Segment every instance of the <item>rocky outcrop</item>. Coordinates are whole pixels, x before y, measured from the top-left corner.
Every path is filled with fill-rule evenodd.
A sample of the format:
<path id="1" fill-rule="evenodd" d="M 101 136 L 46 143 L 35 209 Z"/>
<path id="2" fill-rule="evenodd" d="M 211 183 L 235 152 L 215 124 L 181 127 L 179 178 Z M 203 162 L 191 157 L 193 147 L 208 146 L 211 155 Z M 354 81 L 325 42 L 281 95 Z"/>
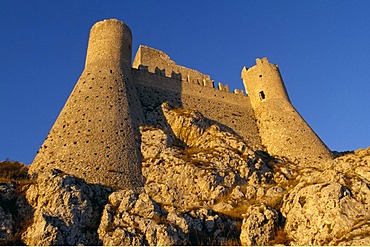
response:
<path id="1" fill-rule="evenodd" d="M 297 245 L 337 245 L 362 235 L 369 235 L 370 231 L 368 206 L 357 201 L 352 195 L 351 189 L 338 183 L 321 183 L 305 186 L 302 184 L 297 185 L 287 198 L 287 202 L 284 205 L 283 212 L 286 216 L 285 230 L 290 238 L 292 238 L 292 244 Z"/>
<path id="2" fill-rule="evenodd" d="M 154 201 L 145 193 L 137 194 L 130 190 L 125 191 L 118 191 L 110 195 L 108 204 L 105 206 L 101 222 L 98 231 L 99 236 L 102 240 L 104 245 L 133 245 L 137 246 L 148 245 L 184 245 L 185 235 L 181 228 L 171 224 L 167 219 L 167 214 L 162 210 L 158 204 Z"/>
<path id="3" fill-rule="evenodd" d="M 136 195 L 132 190 L 121 190 L 110 195 L 108 204 L 105 206 L 101 222 L 98 231 L 99 236 L 102 240 L 104 245 L 170 245 L 183 245 L 218 244 L 227 243 L 227 237 L 233 237 L 237 240 L 238 234 L 238 221 L 218 214 L 209 210 L 203 209 L 195 210 L 185 213 L 172 213 L 165 210 L 144 192 Z"/>
<path id="4" fill-rule="evenodd" d="M 13 243 L 15 240 L 15 233 L 16 228 L 15 224 L 14 216 L 10 210 L 12 205 L 17 198 L 16 188 L 14 183 L 2 183 L 0 186 L 0 244 L 5 245 Z"/>
<path id="5" fill-rule="evenodd" d="M 190 109 L 173 109 L 166 103 L 150 112 L 150 119 L 157 124 L 141 127 L 142 172 L 146 180 L 145 185 L 136 191 L 128 189 L 116 191 L 98 184 L 89 184 L 85 181 L 55 169 L 50 172 L 40 173 L 38 178 L 30 184 L 23 197 L 12 183 L 0 184 L 0 244 L 54 245 L 259 245 L 368 245 L 370 240 L 370 148 L 344 153 L 336 153 L 336 158 L 318 164 L 300 165 L 299 161 L 292 162 L 284 157 L 273 157 L 263 150 L 252 147 L 236 134 L 203 117 L 201 113 Z"/>
<path id="6" fill-rule="evenodd" d="M 9 243 L 13 242 L 15 233 L 15 223 L 11 214 L 12 213 L 6 212 L 1 206 L 0 209 L 0 244 L 5 245 Z"/>
<path id="7" fill-rule="evenodd" d="M 207 206 L 212 207 L 217 200 L 230 193 L 232 188 L 246 183 L 245 177 L 248 173 L 247 162 L 249 153 L 253 153 L 240 139 L 226 132 L 221 132 L 217 125 L 210 125 L 200 112 L 178 109 L 170 110 L 168 105 L 164 104 L 161 108 L 168 124 L 162 128 L 141 128 L 142 140 L 141 149 L 143 156 L 142 170 L 146 180 L 145 191 L 155 200 L 159 203 L 165 205 L 166 210 L 171 211 L 184 212 L 192 209 Z M 176 139 L 185 144 L 188 148 L 173 145 Z"/>
<path id="8" fill-rule="evenodd" d="M 142 132 L 142 147 L 144 160 L 142 164 L 143 175 L 146 177 L 145 191 L 156 201 L 165 206 L 166 210 L 173 212 L 173 211 L 184 212 L 195 208 L 199 208 L 207 205 L 210 206 L 214 204 L 216 200 L 231 192 L 231 188 L 246 182 L 232 167 L 229 163 L 231 159 L 235 162 L 233 165 L 237 166 L 240 162 L 245 168 L 247 164 L 244 158 L 239 155 L 233 159 L 228 153 L 221 153 L 220 150 L 208 148 L 202 149 L 197 148 L 184 150 L 180 148 L 166 146 L 167 135 L 160 129 L 152 129 Z M 149 138 L 152 136 L 157 136 L 161 138 L 161 143 L 155 150 L 145 147 L 147 146 L 152 147 L 152 140 L 157 143 L 157 140 Z"/>
<path id="9" fill-rule="evenodd" d="M 286 197 L 282 209 L 283 214 L 286 218 L 285 231 L 288 238 L 292 239 L 290 244 L 297 245 L 368 245 L 370 233 L 370 170 L 368 166 L 370 159 L 370 148 L 356 151 L 355 153 L 346 155 L 338 158 L 328 164 L 324 164 L 330 169 L 323 171 L 313 169 L 303 170 L 298 178 L 299 183 L 294 187 Z"/>
<path id="10" fill-rule="evenodd" d="M 24 195 L 24 190 L 28 187 L 28 183 L 22 184 L 14 182 L 8 182 L 6 183 L 0 183 L 0 245 L 24 245 L 20 238 L 21 235 L 24 231 L 32 217 L 33 213 L 33 209 L 28 203 Z"/>
<path id="11" fill-rule="evenodd" d="M 110 190 L 100 185 L 94 184 L 88 184 L 82 180 L 64 173 L 58 170 L 53 170 L 39 176 L 35 184 L 31 185 L 26 194 L 26 198 L 34 210 L 33 221 L 21 239 L 28 245 L 99 245 L 100 241 L 97 234 L 97 230 L 100 221 L 102 209 L 106 203 L 108 194 Z"/>
<path id="12" fill-rule="evenodd" d="M 252 246 L 259 245 L 268 245 L 271 240 L 273 240 L 279 228 L 279 220 L 280 216 L 277 210 L 273 208 L 267 207 L 264 205 L 259 206 L 251 206 L 248 210 L 244 217 L 241 232 L 240 238 L 242 245 Z"/>

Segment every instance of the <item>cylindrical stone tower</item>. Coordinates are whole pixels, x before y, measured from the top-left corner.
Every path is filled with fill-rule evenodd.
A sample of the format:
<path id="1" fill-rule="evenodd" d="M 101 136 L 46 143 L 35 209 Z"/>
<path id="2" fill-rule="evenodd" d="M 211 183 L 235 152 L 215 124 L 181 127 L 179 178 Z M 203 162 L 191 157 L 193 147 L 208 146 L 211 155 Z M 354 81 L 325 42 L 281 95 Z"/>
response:
<path id="1" fill-rule="evenodd" d="M 82 74 L 65 105 L 30 167 L 30 173 L 36 173 L 45 170 L 55 168 L 84 179 L 89 183 L 97 183 L 120 189 L 125 188 L 134 189 L 143 185 L 143 179 L 141 173 L 141 160 L 138 142 L 139 138 L 138 126 L 143 119 L 141 107 L 131 75 L 131 54 L 132 38 L 130 29 L 123 22 L 113 19 L 96 23 L 91 29 L 86 59 L 85 68 Z"/>
<path id="2" fill-rule="evenodd" d="M 128 26 L 122 22 L 116 19 L 107 20 L 98 22 L 91 28 L 85 65 L 85 68 L 91 68 L 97 66 L 116 66 L 131 69 L 132 45 L 132 35 L 130 30 Z"/>
<path id="3" fill-rule="evenodd" d="M 250 69 L 244 68 L 242 72 L 242 77 L 244 85 L 254 111 L 262 143 L 272 155 L 279 155 L 287 157 L 294 161 L 296 160 L 305 165 L 313 164 L 317 161 L 331 158 L 331 152 L 300 115 L 292 105 L 286 90 L 278 68 L 277 66 L 268 62 L 267 58 L 256 59 L 256 65 Z"/>

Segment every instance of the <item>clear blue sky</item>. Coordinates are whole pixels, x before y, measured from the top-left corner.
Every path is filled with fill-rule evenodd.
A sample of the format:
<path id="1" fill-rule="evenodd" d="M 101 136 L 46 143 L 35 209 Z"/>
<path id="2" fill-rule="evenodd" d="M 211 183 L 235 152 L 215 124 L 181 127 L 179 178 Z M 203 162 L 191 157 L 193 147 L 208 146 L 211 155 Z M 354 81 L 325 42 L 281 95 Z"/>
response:
<path id="1" fill-rule="evenodd" d="M 94 23 L 104 19 L 117 18 L 129 25 L 132 31 L 134 53 L 141 43 L 164 51 L 179 64 L 196 69 L 211 76 L 215 81 L 229 84 L 231 89 L 242 88 L 240 73 L 243 66 L 252 67 L 255 63 L 255 58 L 267 56 L 270 62 L 278 64 L 293 104 L 311 126 L 332 150 L 350 150 L 370 146 L 370 116 L 369 112 L 370 98 L 370 1 L 233 1 L 188 1 L 66 1 L 0 0 L 0 143 L 0 161 L 7 158 L 30 164 L 83 70 L 89 31 Z"/>

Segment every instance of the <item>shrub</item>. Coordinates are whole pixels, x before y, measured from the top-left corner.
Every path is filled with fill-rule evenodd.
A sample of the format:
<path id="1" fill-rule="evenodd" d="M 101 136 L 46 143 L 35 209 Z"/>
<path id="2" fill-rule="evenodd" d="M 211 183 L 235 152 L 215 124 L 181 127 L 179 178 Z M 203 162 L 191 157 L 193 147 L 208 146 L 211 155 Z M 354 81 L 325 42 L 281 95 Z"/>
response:
<path id="1" fill-rule="evenodd" d="M 5 180 L 27 180 L 29 179 L 28 172 L 28 167 L 22 163 L 15 161 L 10 161 L 6 160 L 1 162 L 0 163 L 0 179 Z"/>

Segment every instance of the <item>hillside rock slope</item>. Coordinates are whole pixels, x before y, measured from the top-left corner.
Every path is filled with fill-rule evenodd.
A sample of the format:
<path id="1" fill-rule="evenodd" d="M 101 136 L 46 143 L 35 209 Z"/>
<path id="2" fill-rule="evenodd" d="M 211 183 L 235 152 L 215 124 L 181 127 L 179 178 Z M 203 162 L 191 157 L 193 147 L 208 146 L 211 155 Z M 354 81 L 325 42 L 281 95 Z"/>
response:
<path id="1" fill-rule="evenodd" d="M 53 245 L 245 245 L 370 245 L 370 148 L 344 153 L 335 153 L 336 158 L 322 163 L 300 166 L 299 161 L 292 162 L 284 157 L 271 156 L 261 147 L 252 147 L 234 132 L 205 118 L 200 112 L 190 109 L 174 109 L 166 103 L 146 113 L 150 123 L 140 128 L 141 137 L 142 173 L 145 178 L 145 185 L 137 190 L 118 190 L 97 184 L 88 184 L 83 180 L 57 170 L 41 174 L 19 192 L 12 182 L 0 184 L 0 244 Z"/>

